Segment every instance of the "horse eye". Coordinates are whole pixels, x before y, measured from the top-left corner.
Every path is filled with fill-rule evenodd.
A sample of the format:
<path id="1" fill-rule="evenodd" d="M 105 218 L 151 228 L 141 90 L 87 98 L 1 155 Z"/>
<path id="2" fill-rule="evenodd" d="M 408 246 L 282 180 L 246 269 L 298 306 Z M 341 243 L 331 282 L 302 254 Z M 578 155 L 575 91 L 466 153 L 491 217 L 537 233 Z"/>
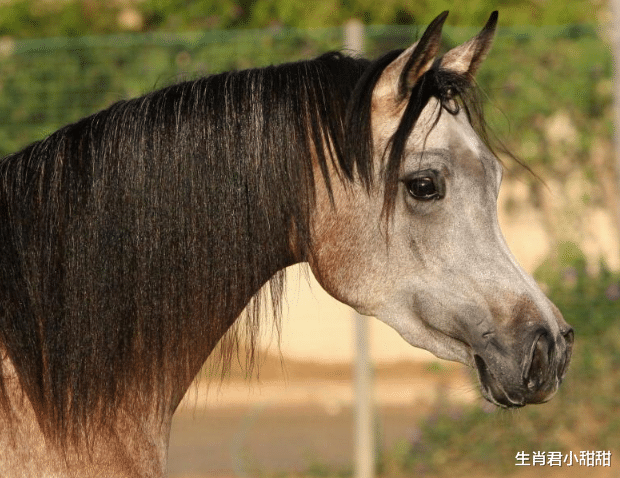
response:
<path id="1" fill-rule="evenodd" d="M 411 179 L 406 182 L 407 191 L 414 199 L 418 200 L 427 201 L 438 198 L 440 195 L 434 178 L 430 176 L 422 176 Z"/>

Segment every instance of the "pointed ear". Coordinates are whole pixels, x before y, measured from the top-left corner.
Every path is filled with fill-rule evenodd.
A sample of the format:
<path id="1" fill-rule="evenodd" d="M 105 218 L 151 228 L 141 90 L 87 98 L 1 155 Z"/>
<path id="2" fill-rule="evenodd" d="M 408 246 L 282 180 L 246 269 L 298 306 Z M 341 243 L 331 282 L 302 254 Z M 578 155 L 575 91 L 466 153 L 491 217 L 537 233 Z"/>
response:
<path id="1" fill-rule="evenodd" d="M 490 50 L 497 26 L 498 12 L 494 11 L 480 33 L 469 41 L 448 51 L 441 59 L 441 64 L 442 68 L 467 76 L 472 79 L 489 51 Z"/>
<path id="2" fill-rule="evenodd" d="M 431 22 L 418 42 L 409 47 L 385 68 L 375 88 L 378 95 L 382 96 L 388 93 L 400 101 L 405 98 L 421 76 L 432 66 L 440 46 L 442 28 L 449 11 L 445 11 Z"/>

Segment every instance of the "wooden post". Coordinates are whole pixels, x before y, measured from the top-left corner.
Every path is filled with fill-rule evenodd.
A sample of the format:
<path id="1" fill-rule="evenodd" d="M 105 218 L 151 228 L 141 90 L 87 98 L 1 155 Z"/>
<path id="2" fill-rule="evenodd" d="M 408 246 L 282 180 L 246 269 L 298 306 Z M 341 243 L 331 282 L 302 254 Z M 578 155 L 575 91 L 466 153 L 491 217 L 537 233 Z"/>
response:
<path id="1" fill-rule="evenodd" d="M 375 431 L 373 397 L 372 368 L 369 347 L 369 327 L 368 318 L 355 313 L 355 334 L 356 352 L 355 375 L 355 478 L 373 478 L 375 474 Z"/>
<path id="2" fill-rule="evenodd" d="M 363 40 L 364 42 L 364 25 L 358 20 L 353 19 L 348 21 L 345 26 L 344 33 L 344 42 L 347 53 L 354 55 L 361 55 L 364 51 Z"/>
<path id="3" fill-rule="evenodd" d="M 375 431 L 372 377 L 373 373 L 369 347 L 369 318 L 358 314 L 354 313 L 355 329 L 355 345 L 356 349 L 355 364 L 355 478 L 373 478 L 375 474 Z M 364 26 L 359 20 L 351 20 L 345 26 L 344 33 L 346 53 L 353 55 L 359 55 L 363 53 Z"/>

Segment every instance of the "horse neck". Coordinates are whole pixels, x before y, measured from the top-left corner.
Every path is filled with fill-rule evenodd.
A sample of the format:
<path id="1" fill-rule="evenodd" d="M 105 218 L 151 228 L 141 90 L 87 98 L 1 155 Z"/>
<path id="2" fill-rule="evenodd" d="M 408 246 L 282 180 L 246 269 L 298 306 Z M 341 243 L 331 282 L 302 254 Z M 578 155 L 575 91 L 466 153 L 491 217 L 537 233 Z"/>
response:
<path id="1" fill-rule="evenodd" d="M 171 409 L 174 410 L 217 345 L 221 345 L 222 349 L 214 353 L 221 353 L 222 357 L 215 357 L 223 361 L 227 360 L 226 351 L 227 346 L 222 339 L 229 339 L 233 344 L 254 349 L 255 345 L 253 330 L 259 319 L 256 314 L 264 311 L 262 305 L 274 296 L 280 294 L 275 287 L 269 288 L 275 276 L 282 273 L 285 268 L 301 261 L 293 251 L 288 239 L 284 241 L 273 240 L 272 244 L 264 244 L 262 248 L 273 247 L 279 248 L 279 252 L 271 252 L 271 256 L 279 258 L 277 262 L 269 262 L 269 266 L 254 271 L 255 277 L 254 286 L 247 289 L 242 293 L 230 298 L 219 312 L 217 317 L 207 317 L 201 322 L 200 329 L 186 344 L 189 361 L 187 368 L 182 364 L 175 362 L 168 374 L 172 376 L 187 375 L 187 380 L 177 388 L 171 391 Z M 277 317 L 278 311 L 273 310 Z M 284 276 L 280 275 L 280 282 Z M 239 344 L 237 339 L 242 340 Z M 238 331 L 239 337 L 235 335 Z"/>
<path id="2" fill-rule="evenodd" d="M 116 415 L 116 421 L 109 431 L 88 438 L 89 448 L 75 450 L 71 446 L 63 451 L 47 441 L 38 423 L 33 406 L 21 388 L 19 379 L 11 361 L 0 343 L 0 374 L 5 377 L 6 390 L 9 398 L 9 411 L 0 409 L 0 468 L 3 478 L 30 476 L 81 477 L 131 477 L 140 478 L 163 477 L 166 471 L 168 442 L 173 414 L 196 375 L 221 338 L 234 322 L 254 295 L 259 292 L 258 288 L 238 297 L 230 304 L 222 326 L 214 333 L 209 328 L 208 317 L 204 322 L 205 332 L 195 336 L 191 344 L 191 357 L 183 370 L 172 364 L 165 373 L 169 375 L 182 374 L 189 377 L 187 381 L 167 390 L 161 395 L 143 402 L 151 405 L 140 407 L 134 402 L 123 405 Z M 265 284 L 276 272 L 292 263 L 290 251 L 282 250 L 282 262 L 274 265 L 273 269 L 261 271 L 261 284 Z"/>

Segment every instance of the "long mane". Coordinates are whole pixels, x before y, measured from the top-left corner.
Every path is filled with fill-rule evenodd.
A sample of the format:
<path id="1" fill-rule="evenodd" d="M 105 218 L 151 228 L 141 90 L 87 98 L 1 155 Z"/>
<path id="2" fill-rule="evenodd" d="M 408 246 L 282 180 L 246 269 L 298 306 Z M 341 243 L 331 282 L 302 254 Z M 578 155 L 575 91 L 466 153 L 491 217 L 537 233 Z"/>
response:
<path id="1" fill-rule="evenodd" d="M 11 360 L 43 430 L 50 439 L 78 438 L 83 431 L 111 422 L 118 407 L 127 400 L 147 400 L 191 379 L 189 363 L 197 343 L 213 347 L 228 329 L 228 344 L 239 342 L 229 329 L 243 308 L 242 298 L 251 296 L 264 282 L 261 271 L 280 270 L 293 260 L 282 255 L 293 233 L 305 257 L 311 250 L 309 218 L 314 204 L 314 160 L 329 186 L 328 164 L 332 161 L 349 180 L 373 181 L 370 94 L 382 70 L 399 52 L 393 52 L 373 63 L 332 52 L 313 60 L 259 69 L 227 73 L 178 84 L 114 106 L 62 129 L 0 161 L 0 347 Z M 256 337 L 260 296 L 255 296 L 244 328 L 251 351 Z M 410 132 L 421 109 L 409 108 L 395 144 Z M 277 308 L 282 292 L 283 272 L 270 278 L 271 298 Z M 440 90 L 426 88 L 410 100 L 423 104 Z M 463 90 L 463 81 L 434 82 L 444 91 Z M 6 384 L 0 376 L 0 405 L 9 413 Z M 168 374 L 170 362 L 185 373 Z M 438 69 L 428 77 L 449 78 Z M 399 166 L 390 162 L 390 172 Z"/>

